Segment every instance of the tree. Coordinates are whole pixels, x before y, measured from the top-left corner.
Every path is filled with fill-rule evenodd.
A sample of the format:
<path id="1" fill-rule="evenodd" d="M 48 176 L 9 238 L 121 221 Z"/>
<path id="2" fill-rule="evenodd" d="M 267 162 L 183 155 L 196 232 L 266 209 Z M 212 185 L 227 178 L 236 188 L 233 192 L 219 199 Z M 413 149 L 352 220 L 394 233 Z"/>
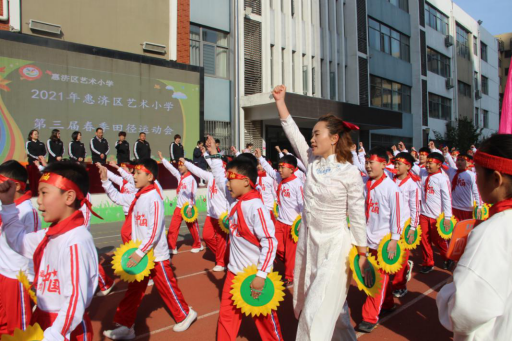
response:
<path id="1" fill-rule="evenodd" d="M 481 142 L 483 128 L 478 128 L 474 125 L 472 120 L 466 117 L 462 117 L 456 121 L 454 126 L 449 120 L 446 125 L 446 131 L 444 136 L 438 132 L 434 131 L 435 138 L 437 143 L 450 147 L 454 147 L 464 152 L 470 149 L 471 145 L 477 145 L 480 140 Z"/>

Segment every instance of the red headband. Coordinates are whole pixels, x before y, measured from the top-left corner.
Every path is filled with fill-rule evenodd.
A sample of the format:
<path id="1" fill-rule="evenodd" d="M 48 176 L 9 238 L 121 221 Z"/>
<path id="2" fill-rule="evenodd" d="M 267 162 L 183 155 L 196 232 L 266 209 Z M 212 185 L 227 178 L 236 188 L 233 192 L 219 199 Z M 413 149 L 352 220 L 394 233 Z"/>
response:
<path id="1" fill-rule="evenodd" d="M 427 152 L 420 152 L 419 154 L 422 155 L 427 156 L 430 154 Z"/>
<path id="2" fill-rule="evenodd" d="M 294 166 L 288 163 L 279 163 L 279 166 L 282 167 L 286 167 L 295 171 L 296 171 L 297 168 Z"/>
<path id="3" fill-rule="evenodd" d="M 460 153 L 461 152 L 455 151 L 451 154 L 459 155 Z"/>
<path id="4" fill-rule="evenodd" d="M 153 173 L 147 169 L 144 165 L 140 164 L 139 164 L 135 166 L 135 170 L 139 170 L 151 175 L 153 175 Z"/>
<path id="5" fill-rule="evenodd" d="M 131 164 L 123 163 L 121 163 L 120 167 L 125 167 L 129 169 L 131 168 L 135 168 L 135 166 Z"/>
<path id="6" fill-rule="evenodd" d="M 20 185 L 20 189 L 21 191 L 25 191 L 26 187 L 27 186 L 25 182 L 23 182 L 7 177 L 3 175 L 0 175 L 0 182 L 5 182 L 9 180 Z"/>
<path id="7" fill-rule="evenodd" d="M 254 189 L 256 188 L 255 184 L 246 176 L 241 175 L 237 173 L 231 171 L 227 171 L 226 173 L 226 177 L 228 180 L 239 179 L 237 180 L 242 180 L 247 179 L 249 182 L 251 187 Z"/>
<path id="8" fill-rule="evenodd" d="M 400 162 L 407 165 L 412 166 L 412 164 L 410 162 L 403 158 L 397 158 L 396 157 L 395 162 Z"/>
<path id="9" fill-rule="evenodd" d="M 441 161 L 435 158 L 429 158 L 428 157 L 427 162 L 431 162 L 439 164 L 443 164 Z"/>
<path id="10" fill-rule="evenodd" d="M 474 154 L 474 163 L 479 165 L 485 168 L 497 171 L 504 174 L 512 175 L 512 159 L 509 159 L 492 155 L 478 151 Z"/>
<path id="11" fill-rule="evenodd" d="M 379 155 L 372 154 L 374 155 L 372 155 L 368 158 L 367 159 L 371 161 L 375 161 L 383 163 L 386 163 L 387 165 L 387 160 L 378 156 Z"/>
<path id="12" fill-rule="evenodd" d="M 76 198 L 81 201 L 81 205 L 86 205 L 93 215 L 101 219 L 104 219 L 92 210 L 92 205 L 90 203 L 76 184 L 70 180 L 64 177 L 54 173 L 45 173 L 40 177 L 39 183 L 45 183 L 56 187 L 64 191 L 74 191 L 76 194 Z"/>
<path id="13" fill-rule="evenodd" d="M 182 161 L 178 161 L 178 166 L 184 166 L 185 165 Z"/>

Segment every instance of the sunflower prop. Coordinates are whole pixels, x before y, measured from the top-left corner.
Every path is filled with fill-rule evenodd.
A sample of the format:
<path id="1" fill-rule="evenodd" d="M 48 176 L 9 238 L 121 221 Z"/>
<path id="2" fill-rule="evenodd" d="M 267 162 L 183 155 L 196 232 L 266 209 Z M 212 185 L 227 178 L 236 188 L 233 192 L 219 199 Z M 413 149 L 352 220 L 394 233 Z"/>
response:
<path id="1" fill-rule="evenodd" d="M 405 224 L 405 229 L 403 230 L 401 238 L 402 238 L 404 248 L 408 250 L 412 250 L 414 249 L 420 244 L 421 240 L 421 227 L 419 224 L 416 228 L 414 232 L 414 241 L 410 245 L 407 238 L 411 228 L 410 221 L 411 223 L 411 219 L 408 219 Z"/>
<path id="2" fill-rule="evenodd" d="M 190 204 L 188 203 L 190 202 L 186 202 L 183 206 L 181 210 L 181 214 L 184 220 L 189 223 L 194 222 L 197 220 L 198 216 L 198 210 L 196 206 L 195 205 L 190 208 L 192 208 L 191 212 L 191 216 L 188 216 L 187 213 L 188 208 Z"/>
<path id="3" fill-rule="evenodd" d="M 291 236 L 294 242 L 297 243 L 299 238 L 299 230 L 301 223 L 301 215 L 298 215 L 296 219 L 294 221 L 291 226 Z"/>
<path id="4" fill-rule="evenodd" d="M 1 337 L 1 341 L 42 341 L 44 337 L 44 332 L 38 323 L 28 326 L 25 331 L 17 328 L 14 331 L 13 335 L 3 334 Z"/>
<path id="5" fill-rule="evenodd" d="M 350 223 L 350 219 L 348 215 L 347 215 L 346 219 L 348 228 L 350 228 L 351 224 Z"/>
<path id="6" fill-rule="evenodd" d="M 349 259 L 350 267 L 353 273 L 353 278 L 358 286 L 359 290 L 364 291 L 368 296 L 373 297 L 380 291 L 382 285 L 382 281 L 381 274 L 377 271 L 378 269 L 377 261 L 375 259 L 372 255 L 368 255 L 367 259 L 370 266 L 373 279 L 374 280 L 370 287 L 367 287 L 364 280 L 363 273 L 359 266 L 359 258 L 358 251 L 355 245 L 351 250 L 349 254 Z"/>
<path id="7" fill-rule="evenodd" d="M 391 233 L 383 238 L 380 243 L 378 247 L 378 251 L 377 255 L 379 268 L 383 271 L 389 274 L 393 274 L 397 272 L 402 268 L 403 264 L 404 250 L 405 250 L 402 239 L 398 240 L 396 251 L 394 258 L 390 259 L 388 256 L 388 246 L 391 240 Z"/>
<path id="8" fill-rule="evenodd" d="M 244 269 L 244 271 L 237 274 L 233 280 L 232 289 L 230 292 L 232 294 L 233 304 L 235 307 L 241 309 L 242 313 L 248 316 L 257 316 L 261 315 L 265 316 L 271 313 L 272 310 L 277 310 L 277 308 L 284 299 L 284 285 L 278 272 L 270 272 L 267 276 L 263 290 L 260 296 L 256 299 L 252 298 L 250 285 L 256 276 L 257 270 L 257 266 L 253 265 Z"/>
<path id="9" fill-rule="evenodd" d="M 279 215 L 279 207 L 277 203 L 278 202 L 274 202 L 273 211 L 275 218 L 277 219 Z"/>
<path id="10" fill-rule="evenodd" d="M 451 238 L 454 228 L 457 223 L 457 221 L 453 215 L 450 219 L 450 228 L 447 230 L 444 226 L 444 217 L 445 219 L 444 213 L 440 213 L 442 214 L 437 218 L 437 229 L 439 234 L 443 239 L 448 240 Z"/>
<path id="11" fill-rule="evenodd" d="M 142 281 L 145 277 L 150 275 L 151 271 L 155 266 L 154 260 L 155 260 L 153 249 L 150 250 L 140 261 L 135 267 L 127 267 L 127 264 L 131 255 L 137 250 L 141 243 L 141 241 L 129 241 L 115 250 L 112 262 L 114 271 L 114 273 L 120 276 L 122 280 L 127 282 Z"/>
<path id="12" fill-rule="evenodd" d="M 486 203 L 484 203 L 481 208 L 482 213 L 481 220 L 483 221 L 488 219 L 489 217 L 489 213 L 490 205 L 489 205 Z M 474 219 L 478 219 L 478 207 L 475 202 L 473 213 L 473 217 Z"/>
<path id="13" fill-rule="evenodd" d="M 224 212 L 220 217 L 218 221 L 221 229 L 223 232 L 229 235 L 230 234 L 229 223 L 229 217 L 228 212 Z"/>
<path id="14" fill-rule="evenodd" d="M 32 288 L 32 286 L 29 281 L 29 280 L 26 275 L 22 270 L 20 270 L 16 277 L 22 284 L 25 290 L 29 295 L 32 301 L 37 305 L 37 298 L 36 294 Z"/>

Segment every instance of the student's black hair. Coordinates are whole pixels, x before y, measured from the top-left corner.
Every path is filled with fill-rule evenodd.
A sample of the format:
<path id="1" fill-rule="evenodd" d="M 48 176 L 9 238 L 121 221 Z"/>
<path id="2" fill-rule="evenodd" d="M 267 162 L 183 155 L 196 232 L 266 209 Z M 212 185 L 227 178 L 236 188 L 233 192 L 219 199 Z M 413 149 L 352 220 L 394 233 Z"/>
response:
<path id="1" fill-rule="evenodd" d="M 179 139 L 177 138 L 181 139 L 181 136 L 178 134 L 177 133 L 174 137 L 174 140 Z"/>
<path id="2" fill-rule="evenodd" d="M 384 147 L 380 146 L 375 146 L 377 147 L 372 148 L 369 153 L 368 156 L 375 155 L 387 161 L 388 161 L 388 158 L 387 151 Z"/>
<path id="3" fill-rule="evenodd" d="M 139 138 L 142 134 L 147 135 L 146 132 L 143 131 L 139 133 Z"/>
<path id="4" fill-rule="evenodd" d="M 73 141 L 77 141 L 78 135 L 82 133 L 78 131 L 74 131 L 72 134 L 72 136 L 71 136 Z"/>
<path id="5" fill-rule="evenodd" d="M 103 128 L 99 127 L 95 129 L 97 130 L 94 132 L 98 132 L 100 130 L 104 131 L 103 130 Z"/>
<path id="6" fill-rule="evenodd" d="M 215 139 L 215 143 L 218 144 L 216 143 L 220 144 L 220 139 Z"/>
<path id="7" fill-rule="evenodd" d="M 0 165 L 0 174 L 6 177 L 22 182 L 26 183 L 28 179 L 28 174 L 27 169 L 23 166 L 16 160 L 10 160 L 6 161 Z"/>
<path id="8" fill-rule="evenodd" d="M 153 175 L 154 176 L 154 180 L 157 180 L 158 174 L 158 164 L 154 159 L 150 158 L 145 158 L 141 160 L 140 160 L 138 164 L 144 165 L 144 167 L 150 171 Z"/>
<path id="9" fill-rule="evenodd" d="M 429 154 L 427 158 L 429 159 L 432 158 L 439 160 L 442 163 L 446 162 L 445 161 L 445 159 L 443 155 L 437 152 L 433 152 Z"/>
<path id="10" fill-rule="evenodd" d="M 458 157 L 458 158 L 463 157 L 468 158 L 466 159 L 472 160 L 474 159 L 473 156 L 470 155 L 466 153 L 460 153 Z"/>
<path id="11" fill-rule="evenodd" d="M 248 158 L 239 156 L 228 163 L 225 170 L 230 170 L 234 169 L 239 174 L 248 177 L 255 185 L 257 181 L 258 175 L 257 167 Z"/>
<path id="12" fill-rule="evenodd" d="M 422 147 L 421 149 L 420 147 L 419 153 L 425 152 L 429 154 L 431 153 L 430 148 L 426 147 Z"/>
<path id="13" fill-rule="evenodd" d="M 257 167 L 258 163 L 258 161 L 256 157 L 253 154 L 249 153 L 242 153 L 235 158 L 236 159 L 238 159 L 245 160 L 251 163 L 256 167 Z"/>
<path id="14" fill-rule="evenodd" d="M 254 146 L 254 144 L 252 143 L 247 143 L 246 146 L 246 148 L 248 148 L 252 146 Z"/>
<path id="15" fill-rule="evenodd" d="M 61 140 L 58 137 L 57 139 L 57 134 L 61 131 L 57 129 L 53 129 L 51 133 L 50 140 L 55 141 Z"/>
<path id="16" fill-rule="evenodd" d="M 87 196 L 89 189 L 89 175 L 85 168 L 75 162 L 67 161 L 62 161 L 58 163 L 51 163 L 43 169 L 43 173 L 54 173 L 59 175 L 71 181 L 76 184 L 83 194 L 85 196 Z M 81 201 L 77 199 L 75 202 L 75 209 L 79 209 L 81 206 Z"/>
<path id="17" fill-rule="evenodd" d="M 197 145 L 200 145 L 198 144 L 203 143 L 203 141 L 199 140 L 198 142 L 197 140 Z"/>
<path id="18" fill-rule="evenodd" d="M 32 137 L 31 137 L 33 133 L 34 132 L 38 131 L 37 129 L 34 129 L 30 130 L 30 131 L 28 135 L 28 141 L 32 141 Z"/>
<path id="19" fill-rule="evenodd" d="M 118 137 L 122 136 L 126 137 L 127 133 L 125 131 L 121 131 L 118 133 Z"/>
<path id="20" fill-rule="evenodd" d="M 409 162 L 411 164 L 411 168 L 414 164 L 415 160 L 413 156 L 409 153 L 405 152 L 401 152 L 395 156 L 395 160 L 399 158 L 402 158 Z"/>
<path id="21" fill-rule="evenodd" d="M 281 159 L 280 157 L 279 163 L 285 163 L 290 164 L 296 168 L 297 166 L 297 160 L 295 156 L 287 154 L 289 155 L 284 155 Z"/>
<path id="22" fill-rule="evenodd" d="M 490 137 L 482 142 L 478 151 L 489 154 L 495 156 L 504 158 L 512 160 L 512 135 L 508 134 L 495 134 Z M 486 176 L 490 176 L 493 174 L 494 170 L 484 168 Z M 507 177 L 512 181 L 512 176 L 507 174 L 502 174 L 502 176 Z M 509 196 L 512 196 L 512 189 L 509 189 Z"/>

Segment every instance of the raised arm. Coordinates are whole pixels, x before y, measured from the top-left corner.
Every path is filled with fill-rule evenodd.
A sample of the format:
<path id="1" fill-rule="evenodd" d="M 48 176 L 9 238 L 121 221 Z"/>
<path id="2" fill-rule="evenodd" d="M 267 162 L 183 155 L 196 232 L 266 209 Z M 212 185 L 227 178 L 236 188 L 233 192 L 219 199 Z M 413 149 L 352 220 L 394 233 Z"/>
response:
<path id="1" fill-rule="evenodd" d="M 181 175 L 177 169 L 168 161 L 165 159 L 160 151 L 158 151 L 159 156 L 165 168 L 178 180 L 182 179 L 181 178 Z"/>
<path id="2" fill-rule="evenodd" d="M 279 182 L 282 180 L 280 174 L 268 163 L 264 157 L 260 156 L 258 160 L 263 168 L 267 173 L 270 177 Z"/>
<path id="3" fill-rule="evenodd" d="M 212 177 L 212 176 L 211 172 L 206 171 L 198 167 L 192 163 L 183 158 L 180 160 L 182 160 L 187 168 L 191 173 L 207 182 L 209 182 Z"/>

